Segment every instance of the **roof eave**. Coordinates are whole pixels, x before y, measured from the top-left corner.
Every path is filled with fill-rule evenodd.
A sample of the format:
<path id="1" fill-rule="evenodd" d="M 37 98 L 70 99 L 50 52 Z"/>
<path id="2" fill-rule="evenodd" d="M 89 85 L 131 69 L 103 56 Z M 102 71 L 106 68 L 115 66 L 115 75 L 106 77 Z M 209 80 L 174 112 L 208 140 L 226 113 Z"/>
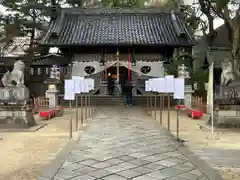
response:
<path id="1" fill-rule="evenodd" d="M 55 44 L 47 43 L 39 44 L 39 46 L 44 47 L 52 47 L 63 48 L 76 47 L 83 46 L 87 47 L 94 46 L 120 46 L 118 47 L 127 46 L 157 46 L 161 47 L 165 46 L 166 47 L 191 47 L 195 46 L 195 42 L 191 43 L 183 44 Z"/>

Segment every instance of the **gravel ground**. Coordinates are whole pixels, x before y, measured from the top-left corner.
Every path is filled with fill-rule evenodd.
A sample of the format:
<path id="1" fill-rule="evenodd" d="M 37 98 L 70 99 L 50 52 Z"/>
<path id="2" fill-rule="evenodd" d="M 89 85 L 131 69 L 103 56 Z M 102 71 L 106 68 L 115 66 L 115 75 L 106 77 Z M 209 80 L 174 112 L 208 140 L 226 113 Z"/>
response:
<path id="1" fill-rule="evenodd" d="M 192 120 L 186 116 L 187 115 L 181 113 L 179 121 L 179 130 L 180 138 L 181 138 L 189 141 L 185 144 L 193 151 L 199 150 L 203 150 L 206 148 L 212 148 L 232 150 L 239 150 L 240 152 L 240 147 L 239 138 L 240 130 L 238 129 L 218 129 L 217 133 L 215 133 L 215 140 L 209 140 L 208 138 L 210 134 L 210 131 L 205 129 L 200 129 L 199 126 L 200 125 L 206 124 L 206 119 L 198 120 Z M 224 179 L 225 180 L 240 180 L 240 167 L 229 168 L 229 165 L 227 168 L 223 166 L 224 167 L 215 167 L 213 166 L 221 175 Z M 171 112 L 170 127 L 171 133 L 176 135 L 176 123 L 177 119 L 176 116 L 176 112 L 172 111 L 174 112 Z M 163 111 L 163 124 L 166 128 L 167 126 L 167 111 Z M 156 120 L 158 122 L 160 122 L 159 110 L 156 115 L 157 115 Z M 156 113 L 152 112 L 152 116 L 154 117 Z"/>
<path id="2" fill-rule="evenodd" d="M 239 180 L 240 178 L 240 169 L 236 169 L 232 168 L 233 169 L 228 169 L 220 168 L 222 169 L 217 169 L 219 173 L 220 173 L 224 180 Z"/>
<path id="3" fill-rule="evenodd" d="M 240 168 L 238 169 L 234 168 L 230 169 L 220 168 L 222 169 L 217 169 L 218 171 L 224 179 L 225 180 L 240 180 Z"/>
<path id="4" fill-rule="evenodd" d="M 2 147 L 0 151 L 0 168 L 0 180 L 34 180 L 45 166 L 51 162 L 54 158 L 69 141 L 69 113 L 66 113 L 63 117 L 57 118 L 52 119 L 48 121 L 41 121 L 41 123 L 46 123 L 47 125 L 35 132 L 12 132 L 0 133 L 0 137 L 4 137 L 0 142 L 0 147 Z"/>
<path id="5" fill-rule="evenodd" d="M 15 135 L 16 136 L 12 135 L 0 143 L 2 147 L 0 158 L 1 158 L 0 165 L 1 166 L 0 173 L 0 180 L 33 180 L 40 172 L 43 167 L 50 162 L 65 144 L 66 146 L 67 138 L 50 137 L 38 137 L 34 136 L 28 137 L 23 135 L 19 136 Z"/>

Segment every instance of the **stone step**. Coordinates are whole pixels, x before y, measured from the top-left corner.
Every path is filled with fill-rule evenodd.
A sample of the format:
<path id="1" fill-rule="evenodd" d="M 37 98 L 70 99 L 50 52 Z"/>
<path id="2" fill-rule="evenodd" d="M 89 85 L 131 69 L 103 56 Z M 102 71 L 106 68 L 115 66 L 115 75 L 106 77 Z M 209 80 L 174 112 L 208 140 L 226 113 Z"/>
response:
<path id="1" fill-rule="evenodd" d="M 107 97 L 102 97 L 96 98 L 93 100 L 94 104 L 99 105 L 121 105 L 121 104 L 123 105 L 125 101 L 124 97 L 120 96 L 105 96 Z"/>

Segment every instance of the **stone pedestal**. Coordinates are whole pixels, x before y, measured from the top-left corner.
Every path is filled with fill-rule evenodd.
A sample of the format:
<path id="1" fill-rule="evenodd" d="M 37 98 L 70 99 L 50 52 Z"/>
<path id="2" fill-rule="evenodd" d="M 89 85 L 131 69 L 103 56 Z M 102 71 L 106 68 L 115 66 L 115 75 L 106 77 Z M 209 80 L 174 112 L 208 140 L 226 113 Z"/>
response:
<path id="1" fill-rule="evenodd" d="M 56 107 L 58 104 L 58 96 L 57 96 L 59 91 L 55 89 L 48 89 L 45 94 L 46 98 L 50 99 L 49 100 L 49 108 L 56 108 Z"/>
<path id="2" fill-rule="evenodd" d="M 222 105 L 224 106 L 220 106 L 220 108 L 216 108 L 214 111 L 214 114 L 213 123 L 215 127 L 239 127 L 240 123 L 240 105 Z M 211 118 L 210 116 L 208 123 L 209 124 L 211 124 Z"/>
<path id="3" fill-rule="evenodd" d="M 192 90 L 192 86 L 190 85 L 185 85 L 185 95 L 184 104 L 185 108 L 191 108 L 192 104 L 192 93 L 195 91 Z"/>
<path id="4" fill-rule="evenodd" d="M 12 104 L 18 103 L 22 104 L 23 102 L 28 100 L 29 98 L 29 92 L 28 88 L 27 88 L 23 85 L 19 86 L 9 87 L 0 88 L 0 102 L 3 103 L 1 102 L 14 103 Z"/>
<path id="5" fill-rule="evenodd" d="M 33 116 L 32 109 L 33 108 L 29 108 L 22 105 L 0 105 L 0 129 L 25 129 L 30 127 L 36 125 L 36 123 Z"/>

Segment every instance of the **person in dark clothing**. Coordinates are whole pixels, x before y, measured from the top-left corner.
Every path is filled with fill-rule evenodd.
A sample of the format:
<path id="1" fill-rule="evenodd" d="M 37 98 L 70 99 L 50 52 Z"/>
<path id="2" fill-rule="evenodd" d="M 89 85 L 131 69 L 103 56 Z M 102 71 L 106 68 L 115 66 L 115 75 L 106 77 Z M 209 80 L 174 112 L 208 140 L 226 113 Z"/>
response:
<path id="1" fill-rule="evenodd" d="M 132 105 L 131 100 L 132 102 L 132 91 L 133 87 L 131 83 L 128 81 L 127 81 L 124 86 L 124 89 L 126 97 L 126 104 L 127 106 Z"/>
<path id="2" fill-rule="evenodd" d="M 29 97 L 29 104 L 33 106 L 34 108 L 35 102 L 34 103 L 35 98 L 35 94 L 33 93 L 31 93 Z"/>
<path id="3" fill-rule="evenodd" d="M 114 83 L 111 75 L 109 73 L 108 78 L 108 91 L 109 95 L 113 95 L 114 85 Z"/>
<path id="4" fill-rule="evenodd" d="M 125 80 L 122 76 L 120 79 L 120 82 L 119 82 L 121 86 L 121 95 L 124 95 L 125 94 L 124 89 Z"/>

